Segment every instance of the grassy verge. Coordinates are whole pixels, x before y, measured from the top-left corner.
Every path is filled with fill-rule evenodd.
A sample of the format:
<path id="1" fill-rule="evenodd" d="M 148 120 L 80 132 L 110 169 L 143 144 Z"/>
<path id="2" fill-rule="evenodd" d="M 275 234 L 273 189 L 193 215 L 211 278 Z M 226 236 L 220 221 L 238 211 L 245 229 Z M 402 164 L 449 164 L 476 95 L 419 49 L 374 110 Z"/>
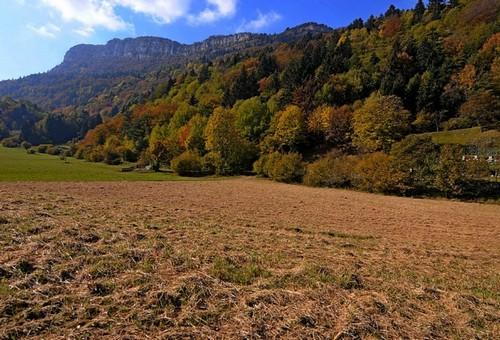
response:
<path id="1" fill-rule="evenodd" d="M 93 163 L 71 158 L 62 161 L 59 157 L 42 154 L 37 154 L 31 155 L 27 154 L 25 150 L 19 148 L 13 149 L 0 147 L 0 181 L 91 181 L 164 181 L 187 180 L 196 180 L 191 178 L 181 177 L 174 174 L 166 173 L 151 173 L 121 172 L 122 166 L 112 166 L 101 163 Z"/>
<path id="2" fill-rule="evenodd" d="M 495 130 L 491 130 L 482 132 L 480 127 L 474 127 L 476 128 L 461 129 L 457 130 L 445 131 L 430 133 L 425 133 L 421 135 L 426 135 L 431 136 L 434 143 L 439 144 L 448 144 L 471 145 L 476 141 L 482 138 L 489 138 L 500 139 L 500 132 Z"/>

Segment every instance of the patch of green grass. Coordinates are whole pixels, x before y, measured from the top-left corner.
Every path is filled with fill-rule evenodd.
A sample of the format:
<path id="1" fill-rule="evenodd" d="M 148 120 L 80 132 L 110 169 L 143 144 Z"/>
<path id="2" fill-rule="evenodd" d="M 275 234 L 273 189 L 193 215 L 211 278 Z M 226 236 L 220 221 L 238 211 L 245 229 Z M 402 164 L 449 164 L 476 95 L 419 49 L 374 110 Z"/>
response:
<path id="1" fill-rule="evenodd" d="M 6 297 L 11 296 L 12 291 L 9 286 L 9 284 L 5 281 L 0 281 L 0 297 Z"/>
<path id="2" fill-rule="evenodd" d="M 216 257 L 211 270 L 212 275 L 224 281 L 242 285 L 251 285 L 257 278 L 269 276 L 269 274 L 262 266 L 260 262 L 255 257 L 243 262 L 238 262 L 230 258 L 224 257 Z"/>
<path id="3" fill-rule="evenodd" d="M 126 181 L 160 181 L 197 180 L 190 178 L 182 177 L 168 173 L 151 173 L 121 172 L 122 166 L 112 166 L 102 163 L 93 163 L 73 158 L 68 158 L 62 161 L 59 157 L 42 154 L 37 154 L 29 155 L 24 149 L 18 148 L 10 148 L 0 147 L 0 182 L 5 181 L 40 181 L 44 182 L 57 181 Z"/>
<path id="4" fill-rule="evenodd" d="M 278 277 L 271 281 L 267 288 L 273 289 L 296 288 L 300 289 L 309 288 L 316 288 L 322 285 L 335 285 L 347 290 L 363 288 L 361 277 L 350 272 L 343 270 L 336 272 L 327 267 L 314 264 L 307 264 L 298 272 L 287 273 Z"/>
<path id="5" fill-rule="evenodd" d="M 480 127 L 474 127 L 476 128 L 461 129 L 448 131 L 444 131 L 431 133 L 425 133 L 421 136 L 431 136 L 434 143 L 443 145 L 444 144 L 451 144 L 468 145 L 472 144 L 479 139 L 486 138 L 491 138 L 500 141 L 500 132 L 495 130 L 491 130 L 482 132 Z"/>
<path id="6" fill-rule="evenodd" d="M 92 266 L 90 268 L 89 272 L 90 276 L 94 279 L 108 277 L 112 277 L 125 269 L 125 264 L 121 261 L 117 259 L 109 258 L 104 259 L 100 260 Z"/>
<path id="7" fill-rule="evenodd" d="M 472 289 L 472 293 L 473 295 L 482 299 L 487 299 L 500 300 L 500 294 L 497 292 L 484 288 L 478 287 L 480 288 L 476 288 Z"/>

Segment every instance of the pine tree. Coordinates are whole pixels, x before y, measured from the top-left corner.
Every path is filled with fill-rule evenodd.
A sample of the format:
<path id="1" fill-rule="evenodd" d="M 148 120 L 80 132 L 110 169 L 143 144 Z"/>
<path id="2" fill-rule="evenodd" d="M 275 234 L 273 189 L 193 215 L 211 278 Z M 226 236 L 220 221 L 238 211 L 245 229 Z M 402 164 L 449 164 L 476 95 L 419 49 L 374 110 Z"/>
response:
<path id="1" fill-rule="evenodd" d="M 390 17 L 396 15 L 398 15 L 400 11 L 393 5 L 391 4 L 385 14 L 385 17 Z"/>
<path id="2" fill-rule="evenodd" d="M 413 24 L 420 23 L 425 13 L 426 8 L 424 3 L 423 0 L 418 0 L 418 1 L 414 9 Z"/>
<path id="3" fill-rule="evenodd" d="M 444 0 L 429 0 L 428 10 L 430 11 L 432 19 L 435 20 L 439 19 L 441 17 L 442 11 L 444 8 Z"/>
<path id="4" fill-rule="evenodd" d="M 371 31 L 376 28 L 376 20 L 374 16 L 372 14 L 365 23 L 365 28 L 369 31 Z"/>

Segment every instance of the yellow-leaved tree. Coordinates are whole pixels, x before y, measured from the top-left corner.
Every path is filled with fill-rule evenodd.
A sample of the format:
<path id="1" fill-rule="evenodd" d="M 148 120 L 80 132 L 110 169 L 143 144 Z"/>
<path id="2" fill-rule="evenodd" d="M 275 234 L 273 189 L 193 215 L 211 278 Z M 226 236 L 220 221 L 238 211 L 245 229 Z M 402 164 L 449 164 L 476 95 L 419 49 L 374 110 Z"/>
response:
<path id="1" fill-rule="evenodd" d="M 230 110 L 219 107 L 214 110 L 212 115 L 209 119 L 205 130 L 206 148 L 209 152 L 205 159 L 215 160 L 215 164 L 212 165 L 216 173 L 220 175 L 236 174 L 249 169 L 252 163 L 255 159 L 256 154 L 255 147 L 247 140 L 243 136 L 236 126 L 236 115 Z"/>
<path id="2" fill-rule="evenodd" d="M 410 122 L 410 112 L 404 108 L 402 101 L 399 97 L 391 95 L 389 96 L 383 96 L 378 93 L 373 93 L 365 102 L 363 106 L 354 112 L 354 137 L 353 141 L 356 147 L 365 152 L 370 152 L 383 151 L 388 152 L 394 142 L 401 140 L 408 131 Z"/>

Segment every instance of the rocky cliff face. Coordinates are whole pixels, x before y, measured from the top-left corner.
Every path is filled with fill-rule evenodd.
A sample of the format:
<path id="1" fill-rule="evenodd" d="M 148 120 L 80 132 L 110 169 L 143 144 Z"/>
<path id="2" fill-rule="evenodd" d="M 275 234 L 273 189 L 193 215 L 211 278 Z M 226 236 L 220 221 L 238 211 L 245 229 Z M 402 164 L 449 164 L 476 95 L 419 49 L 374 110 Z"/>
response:
<path id="1" fill-rule="evenodd" d="M 64 58 L 63 64 L 68 63 L 77 63 L 91 59 L 114 58 L 131 58 L 141 60 L 151 58 L 161 58 L 177 54 L 183 45 L 171 40 L 167 39 L 152 37 L 143 37 L 134 39 L 128 38 L 123 40 L 117 39 L 110 40 L 106 45 L 78 45 L 71 48 L 66 54 Z"/>
<path id="2" fill-rule="evenodd" d="M 72 48 L 67 52 L 61 65 L 57 66 L 54 70 L 65 73 L 84 69 L 88 72 L 93 70 L 97 72 L 99 68 L 87 69 L 91 64 L 104 63 L 109 65 L 102 65 L 102 70 L 116 69 L 121 64 L 132 61 L 139 61 L 147 64 L 166 61 L 175 58 L 195 58 L 204 56 L 210 58 L 254 47 L 280 42 L 297 40 L 309 34 L 315 35 L 331 31 L 330 27 L 313 23 L 309 23 L 289 29 L 280 34 L 270 35 L 264 34 L 242 33 L 225 36 L 213 36 L 201 42 L 188 45 L 167 39 L 155 37 L 145 37 L 121 39 L 114 39 L 103 45 L 78 45 Z"/>

